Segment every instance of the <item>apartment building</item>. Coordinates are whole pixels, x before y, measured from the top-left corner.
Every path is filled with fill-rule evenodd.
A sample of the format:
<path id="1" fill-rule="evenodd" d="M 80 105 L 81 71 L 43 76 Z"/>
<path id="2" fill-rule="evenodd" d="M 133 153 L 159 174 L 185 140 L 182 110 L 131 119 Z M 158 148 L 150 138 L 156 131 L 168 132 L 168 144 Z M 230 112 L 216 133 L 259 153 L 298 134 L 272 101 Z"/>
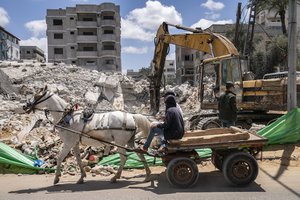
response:
<path id="1" fill-rule="evenodd" d="M 69 64 L 75 64 L 90 69 L 94 69 L 100 71 L 122 71 L 121 66 L 121 59 L 120 54 L 121 50 L 120 39 L 121 32 L 120 27 L 120 6 L 110 3 L 103 3 L 99 5 L 77 5 L 74 7 L 68 7 L 65 9 L 48 9 L 46 19 L 47 27 L 48 49 L 48 62 L 63 62 Z"/>
<path id="2" fill-rule="evenodd" d="M 174 83 L 176 78 L 176 74 L 175 69 L 176 71 L 175 65 L 175 61 L 173 60 L 167 60 L 165 61 L 164 72 L 165 81 L 167 84 L 171 84 Z"/>
<path id="3" fill-rule="evenodd" d="M 177 45 L 175 50 L 176 60 L 176 80 L 177 84 L 181 84 L 187 82 L 194 86 L 195 85 L 196 77 L 197 67 L 199 67 L 201 59 L 203 53 L 195 50 L 178 46 Z"/>
<path id="4" fill-rule="evenodd" d="M 0 60 L 19 60 L 20 58 L 20 50 L 19 43 L 20 39 L 0 26 Z"/>
<path id="5" fill-rule="evenodd" d="M 20 57 L 21 59 L 32 60 L 37 60 L 39 62 L 44 62 L 46 61 L 44 51 L 36 46 L 20 46 Z"/>

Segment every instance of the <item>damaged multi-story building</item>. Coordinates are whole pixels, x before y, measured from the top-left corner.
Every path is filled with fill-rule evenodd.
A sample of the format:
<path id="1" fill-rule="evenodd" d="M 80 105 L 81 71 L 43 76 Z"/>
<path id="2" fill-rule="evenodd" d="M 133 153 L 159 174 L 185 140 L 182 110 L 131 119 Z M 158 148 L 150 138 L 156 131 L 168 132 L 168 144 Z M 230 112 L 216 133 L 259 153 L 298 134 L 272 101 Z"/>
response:
<path id="1" fill-rule="evenodd" d="M 63 62 L 67 64 L 73 64 L 90 69 L 94 69 L 100 71 L 122 71 L 121 66 L 121 59 L 120 54 L 121 50 L 120 39 L 121 30 L 120 19 L 120 6 L 110 3 L 103 3 L 99 5 L 77 5 L 74 7 L 68 7 L 65 9 L 48 9 L 46 19 L 47 27 L 48 49 L 48 62 Z"/>
<path id="2" fill-rule="evenodd" d="M 20 58 L 20 50 L 19 43 L 20 39 L 0 26 L 0 60 L 19 60 Z"/>
<path id="3" fill-rule="evenodd" d="M 31 60 L 37 60 L 39 62 L 45 62 L 46 60 L 45 55 L 43 50 L 36 46 L 20 46 L 20 59 Z"/>

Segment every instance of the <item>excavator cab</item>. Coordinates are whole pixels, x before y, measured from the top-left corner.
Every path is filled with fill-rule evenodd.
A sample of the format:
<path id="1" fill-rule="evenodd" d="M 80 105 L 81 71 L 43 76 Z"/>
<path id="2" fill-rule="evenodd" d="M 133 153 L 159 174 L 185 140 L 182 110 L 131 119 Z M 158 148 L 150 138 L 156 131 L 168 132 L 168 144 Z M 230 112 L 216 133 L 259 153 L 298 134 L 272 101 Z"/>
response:
<path id="1" fill-rule="evenodd" d="M 201 76 L 200 80 L 199 89 L 200 93 L 201 109 L 217 109 L 218 105 L 218 99 L 221 94 L 225 92 L 226 89 L 225 84 L 228 80 L 229 81 L 233 82 L 235 86 L 234 92 L 237 96 L 237 104 L 242 103 L 243 93 L 243 87 L 242 72 L 239 57 L 231 57 L 220 59 L 208 59 L 203 61 L 201 68 L 201 73 L 200 71 Z"/>

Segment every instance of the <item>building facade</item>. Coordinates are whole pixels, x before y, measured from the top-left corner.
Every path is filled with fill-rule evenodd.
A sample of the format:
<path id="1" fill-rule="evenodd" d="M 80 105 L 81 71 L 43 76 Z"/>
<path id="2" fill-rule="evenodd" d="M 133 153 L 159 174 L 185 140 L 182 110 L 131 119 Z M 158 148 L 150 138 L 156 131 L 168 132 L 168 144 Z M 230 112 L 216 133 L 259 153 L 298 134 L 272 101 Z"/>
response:
<path id="1" fill-rule="evenodd" d="M 19 42 L 21 40 L 9 32 L 4 29 L 4 28 L 0 26 L 0 60 L 19 60 L 20 58 L 20 51 Z"/>
<path id="2" fill-rule="evenodd" d="M 100 71 L 122 71 L 121 66 L 121 59 L 120 54 L 121 50 L 120 39 L 121 31 L 120 26 L 120 7 L 112 3 L 103 3 L 99 5 L 76 5 L 76 7 L 68 7 L 65 9 L 48 9 L 46 19 L 47 27 L 48 49 L 48 62 L 63 62 L 69 64 L 75 64 L 83 67 Z"/>
<path id="3" fill-rule="evenodd" d="M 175 61 L 173 60 L 167 60 L 165 61 L 164 72 L 164 76 L 166 84 L 173 84 L 175 82 L 176 78 L 176 72 Z"/>
<path id="4" fill-rule="evenodd" d="M 37 60 L 39 62 L 44 62 L 46 61 L 44 51 L 36 46 L 20 46 L 20 59 L 33 60 Z"/>
<path id="5" fill-rule="evenodd" d="M 198 51 L 191 49 L 178 46 L 177 45 L 175 50 L 176 60 L 176 80 L 177 84 L 182 84 L 186 82 L 187 82 L 194 86 L 195 85 L 197 68 L 198 67 L 200 66 L 201 56 L 202 58 L 202 53 Z"/>

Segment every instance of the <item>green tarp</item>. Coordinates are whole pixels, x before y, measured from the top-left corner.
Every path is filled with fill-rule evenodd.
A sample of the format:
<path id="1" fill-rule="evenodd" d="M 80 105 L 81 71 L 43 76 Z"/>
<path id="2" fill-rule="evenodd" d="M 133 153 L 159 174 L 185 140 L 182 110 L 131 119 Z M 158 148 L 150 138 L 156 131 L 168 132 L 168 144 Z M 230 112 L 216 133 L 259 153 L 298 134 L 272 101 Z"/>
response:
<path id="1" fill-rule="evenodd" d="M 293 110 L 284 115 L 279 118 L 274 122 L 266 127 L 256 133 L 266 138 L 268 138 L 268 145 L 279 144 L 295 143 L 299 141 L 300 141 L 300 108 L 297 108 Z"/>
<path id="2" fill-rule="evenodd" d="M 133 152 L 127 152 L 128 159 L 127 160 L 124 168 L 142 168 L 144 167 L 138 156 Z M 98 164 L 101 165 L 107 165 L 115 167 L 118 167 L 120 164 L 120 159 L 119 154 L 115 154 L 103 158 Z M 145 158 L 149 166 L 158 165 L 162 165 L 162 160 L 159 158 L 155 158 L 151 156 L 145 155 Z M 205 158 L 210 157 L 212 152 L 211 149 L 198 149 L 200 150 L 196 150 L 200 157 Z"/>
<path id="3" fill-rule="evenodd" d="M 34 165 L 34 161 L 28 158 L 14 149 L 1 142 L 0 143 L 0 173 L 18 173 L 31 174 L 46 170 L 47 171 L 54 171 L 54 169 L 47 169 L 36 167 Z"/>

